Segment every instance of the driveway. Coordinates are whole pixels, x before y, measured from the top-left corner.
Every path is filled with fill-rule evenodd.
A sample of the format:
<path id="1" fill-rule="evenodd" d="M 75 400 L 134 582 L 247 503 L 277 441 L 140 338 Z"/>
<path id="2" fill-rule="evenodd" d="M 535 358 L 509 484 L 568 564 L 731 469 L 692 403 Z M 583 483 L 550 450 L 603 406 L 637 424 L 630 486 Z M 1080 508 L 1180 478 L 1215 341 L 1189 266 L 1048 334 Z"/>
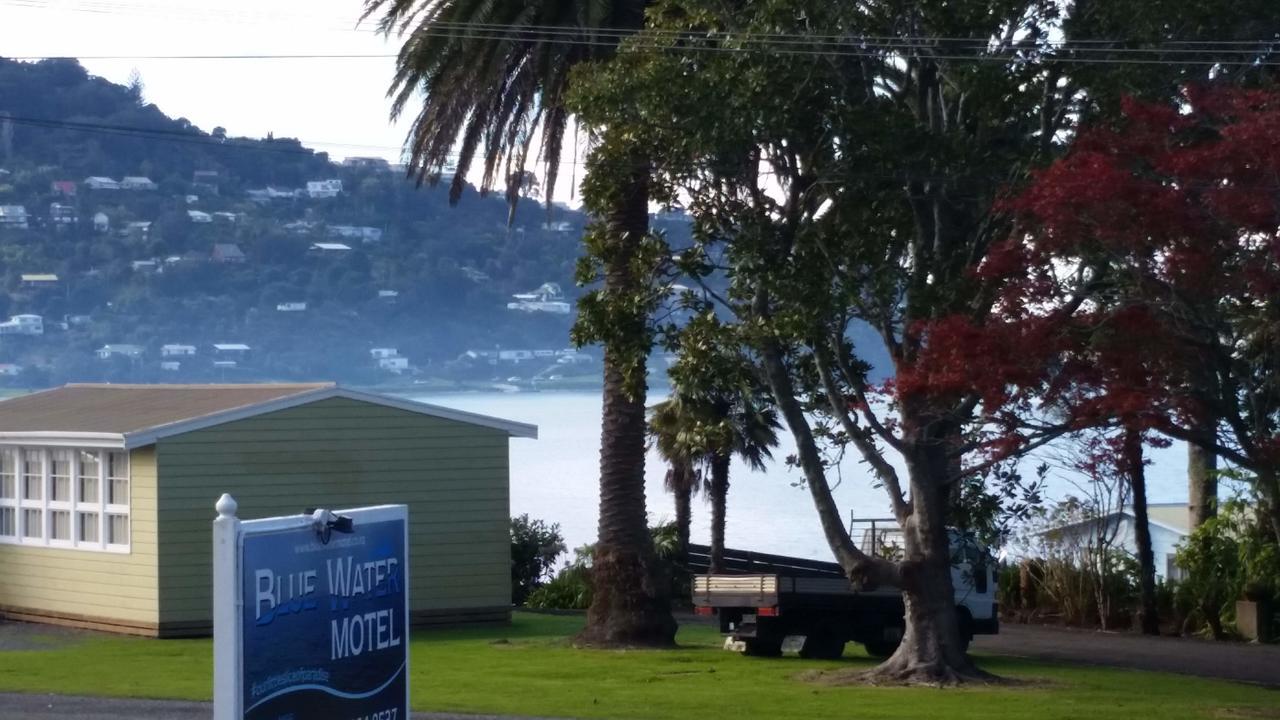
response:
<path id="1" fill-rule="evenodd" d="M 976 652 L 1135 669 L 1149 670 L 1223 679 L 1280 687 L 1280 645 L 1258 645 L 1169 637 L 1151 637 L 1130 633 L 1103 632 L 1008 623 L 1001 625 L 999 636 L 977 636 L 971 646 Z"/>

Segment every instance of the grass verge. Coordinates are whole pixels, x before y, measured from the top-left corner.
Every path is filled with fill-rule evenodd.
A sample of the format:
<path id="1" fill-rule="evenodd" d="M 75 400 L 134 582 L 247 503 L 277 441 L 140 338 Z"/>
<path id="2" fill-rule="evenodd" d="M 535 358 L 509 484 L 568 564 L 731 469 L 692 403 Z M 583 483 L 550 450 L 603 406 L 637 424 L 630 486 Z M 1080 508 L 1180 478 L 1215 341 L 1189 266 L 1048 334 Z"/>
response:
<path id="1" fill-rule="evenodd" d="M 1154 673 L 1061 665 L 993 656 L 979 656 L 980 665 L 996 674 L 1032 681 L 1023 686 L 950 690 L 827 686 L 802 680 L 800 676 L 814 670 L 873 666 L 852 644 L 847 658 L 835 662 L 749 658 L 720 650 L 720 638 L 713 627 L 691 626 L 680 630 L 681 649 L 673 651 L 582 651 L 571 648 L 566 639 L 580 627 L 581 618 L 517 613 L 510 628 L 422 632 L 411 640 L 412 703 L 415 710 L 579 718 L 731 718 L 738 720 L 817 717 L 1072 720 L 1219 718 L 1279 718 L 1280 695 L 1276 691 L 1225 682 Z M 0 691 L 11 691 L 208 700 L 211 681 L 211 643 L 207 640 L 160 641 L 95 635 L 59 636 L 42 645 L 39 637 L 29 638 L 28 650 L 0 651 Z"/>

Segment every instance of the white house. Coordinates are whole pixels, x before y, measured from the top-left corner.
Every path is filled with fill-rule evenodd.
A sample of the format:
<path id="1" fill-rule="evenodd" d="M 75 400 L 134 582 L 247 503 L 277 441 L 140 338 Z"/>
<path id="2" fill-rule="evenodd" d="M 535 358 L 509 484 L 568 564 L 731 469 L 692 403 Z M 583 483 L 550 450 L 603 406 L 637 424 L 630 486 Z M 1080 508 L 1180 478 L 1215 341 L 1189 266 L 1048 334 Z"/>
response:
<path id="1" fill-rule="evenodd" d="M 43 320 L 42 316 L 33 314 L 22 314 L 12 316 L 9 320 L 0 324 L 0 334 L 25 335 L 42 335 L 44 331 Z"/>
<path id="2" fill-rule="evenodd" d="M 187 212 L 189 219 L 192 223 L 204 224 L 212 222 L 212 216 L 208 213 L 196 210 L 188 210 Z"/>
<path id="3" fill-rule="evenodd" d="M 407 370 L 409 366 L 409 362 L 408 358 L 402 357 L 388 357 L 378 359 L 378 365 L 379 369 L 385 370 L 397 373 Z"/>
<path id="4" fill-rule="evenodd" d="M 179 371 L 181 367 L 181 361 L 162 361 L 159 368 L 163 371 Z"/>
<path id="5" fill-rule="evenodd" d="M 49 289 L 57 287 L 59 280 L 58 275 L 51 273 L 25 273 L 20 276 L 22 286 L 26 288 L 37 289 Z"/>
<path id="6" fill-rule="evenodd" d="M 68 225 L 77 223 L 79 219 L 75 207 L 69 204 L 55 203 L 50 203 L 50 221 L 56 225 Z"/>
<path id="7" fill-rule="evenodd" d="M 121 189 L 130 190 L 142 190 L 153 191 L 158 189 L 158 185 L 147 177 L 135 176 L 125 176 L 119 184 Z"/>
<path id="8" fill-rule="evenodd" d="M 309 251 L 315 254 L 339 254 L 349 252 L 352 248 L 346 244 L 338 243 L 333 243 L 317 242 L 310 246 Z"/>
<path id="9" fill-rule="evenodd" d="M 94 215 L 93 220 L 94 230 L 100 233 L 104 233 L 110 231 L 110 217 L 103 212 L 98 212 Z"/>
<path id="10" fill-rule="evenodd" d="M 307 310 L 307 302 L 285 302 L 277 304 L 276 310 L 280 312 L 302 312 Z"/>
<path id="11" fill-rule="evenodd" d="M 19 205 L 0 205 L 0 229 L 19 229 L 23 230 L 28 229 L 28 216 L 25 206 Z"/>
<path id="12" fill-rule="evenodd" d="M 140 346 L 129 344 L 107 344 L 97 350 L 96 355 L 101 359 L 108 359 L 114 356 L 120 356 L 132 359 L 136 359 L 142 356 L 145 350 Z"/>
<path id="13" fill-rule="evenodd" d="M 242 215 L 238 213 L 221 211 L 222 212 L 214 212 L 213 215 L 217 219 L 232 223 L 237 222 Z"/>
<path id="14" fill-rule="evenodd" d="M 83 184 L 88 188 L 92 190 L 119 190 L 121 187 L 120 183 L 109 177 L 95 176 L 86 179 Z"/>
<path id="15" fill-rule="evenodd" d="M 395 302 L 398 298 L 399 292 L 395 290 L 384 289 L 378 291 L 377 297 L 381 300 L 388 302 Z"/>
<path id="16" fill-rule="evenodd" d="M 547 282 L 532 292 L 513 294 L 515 301 L 507 304 L 507 309 L 528 312 L 544 312 L 554 314 L 569 314 L 571 310 L 571 305 L 563 300 L 562 290 L 558 284 L 553 282 Z"/>
<path id="17" fill-rule="evenodd" d="M 383 232 L 380 228 L 365 226 L 332 225 L 328 227 L 330 234 L 347 239 L 355 239 L 360 241 L 365 244 L 379 243 L 382 239 Z"/>
<path id="18" fill-rule="evenodd" d="M 1191 530 L 1190 513 L 1187 503 L 1157 503 L 1147 506 L 1157 580 L 1180 580 L 1183 571 L 1175 563 L 1177 545 L 1189 535 Z M 1103 528 L 1115 532 L 1112 547 L 1136 557 L 1138 551 L 1135 532 L 1135 522 L 1131 505 L 1102 518 L 1081 521 L 1043 531 L 1040 536 L 1068 542 L 1074 538 L 1082 542 L 1101 533 Z"/>
<path id="19" fill-rule="evenodd" d="M 196 355 L 197 350 L 195 346 L 183 344 L 166 344 L 161 346 L 161 353 L 162 357 L 187 357 Z"/>
<path id="20" fill-rule="evenodd" d="M 215 353 L 218 357 L 225 360 L 232 359 L 240 359 L 245 357 L 251 350 L 250 346 L 240 343 L 217 343 L 213 345 Z"/>
<path id="21" fill-rule="evenodd" d="M 343 185 L 341 180 L 337 179 L 326 179 L 328 180 L 310 181 L 306 183 L 306 192 L 309 197 L 315 199 L 336 197 L 343 192 Z"/>
<path id="22" fill-rule="evenodd" d="M 133 271 L 141 273 L 152 273 L 161 270 L 160 262 L 156 259 L 149 259 L 147 260 L 139 260 L 131 261 L 131 267 Z"/>
<path id="23" fill-rule="evenodd" d="M 384 347 L 382 348 L 374 348 L 370 350 L 371 357 L 378 360 L 388 358 L 398 357 L 398 350 L 395 348 Z"/>

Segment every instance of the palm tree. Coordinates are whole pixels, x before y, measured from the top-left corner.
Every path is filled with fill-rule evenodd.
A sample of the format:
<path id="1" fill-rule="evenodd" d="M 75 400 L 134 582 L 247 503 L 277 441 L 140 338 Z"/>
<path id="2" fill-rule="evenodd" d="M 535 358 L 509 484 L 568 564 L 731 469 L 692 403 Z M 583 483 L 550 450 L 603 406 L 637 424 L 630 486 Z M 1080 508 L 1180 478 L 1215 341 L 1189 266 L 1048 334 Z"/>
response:
<path id="1" fill-rule="evenodd" d="M 673 495 L 675 502 L 677 537 L 677 556 L 684 559 L 689 544 L 693 497 L 703 485 L 702 473 L 697 466 L 698 457 L 695 449 L 691 445 L 684 430 L 690 420 L 684 413 L 685 406 L 678 395 L 650 407 L 649 432 L 654 446 L 668 466 L 664 481 L 666 490 Z"/>
<path id="2" fill-rule="evenodd" d="M 393 99 L 392 118 L 397 118 L 422 98 L 407 139 L 410 175 L 420 182 L 436 182 L 458 148 L 449 199 L 458 201 L 471 163 L 482 160 L 482 191 L 504 181 L 512 218 L 529 152 L 540 143 L 547 203 L 551 203 L 569 114 L 566 107 L 571 69 L 580 63 L 610 56 L 618 38 L 606 30 L 637 30 L 643 25 L 645 0 L 365 0 L 363 18 L 378 16 L 377 27 L 384 35 L 404 38 L 389 94 Z M 671 615 L 668 594 L 654 574 L 654 556 L 647 526 L 644 491 L 645 393 L 627 378 L 644 377 L 645 353 L 636 349 L 646 329 L 644 318 L 624 317 L 615 320 L 618 342 L 605 342 L 601 453 L 599 530 L 593 567 L 593 599 L 581 645 L 673 645 L 676 625 Z M 643 283 L 631 269 L 631 259 L 648 230 L 648 174 L 638 168 L 603 219 L 612 252 L 606 253 L 603 294 L 631 294 Z"/>
<path id="3" fill-rule="evenodd" d="M 710 403 L 713 423 L 709 436 L 711 443 L 708 448 L 707 461 L 710 470 L 709 493 L 712 505 L 710 559 L 710 572 L 723 572 L 727 503 L 731 459 L 736 455 L 742 459 L 754 470 L 764 470 L 764 462 L 772 458 L 770 449 L 778 444 L 777 430 L 781 428 L 774 409 L 764 404 L 757 394 L 745 391 L 733 396 L 721 395 Z"/>

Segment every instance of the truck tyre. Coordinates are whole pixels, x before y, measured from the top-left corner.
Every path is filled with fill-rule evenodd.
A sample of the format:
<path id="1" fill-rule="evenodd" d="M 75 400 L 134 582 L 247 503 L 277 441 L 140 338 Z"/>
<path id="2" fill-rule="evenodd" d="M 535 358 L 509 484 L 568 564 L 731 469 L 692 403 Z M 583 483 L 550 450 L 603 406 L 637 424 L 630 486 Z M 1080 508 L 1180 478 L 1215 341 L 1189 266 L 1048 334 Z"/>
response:
<path id="1" fill-rule="evenodd" d="M 971 615 L 967 608 L 959 607 L 957 610 L 957 619 L 958 633 L 960 637 L 960 648 L 962 653 L 967 653 L 971 642 L 974 636 L 974 623 Z"/>
<path id="2" fill-rule="evenodd" d="M 890 640 L 883 638 L 872 639 L 863 641 L 864 648 L 870 657 L 881 658 L 888 658 L 896 651 L 900 643 L 901 637 L 900 633 L 898 639 Z"/>
<path id="3" fill-rule="evenodd" d="M 780 657 L 782 654 L 782 640 L 770 638 L 757 638 L 744 639 L 744 649 L 742 654 L 747 656 L 762 657 Z"/>
<path id="4" fill-rule="evenodd" d="M 839 659 L 844 653 L 845 639 L 829 634 L 807 636 L 799 654 L 801 658 L 810 659 Z"/>

